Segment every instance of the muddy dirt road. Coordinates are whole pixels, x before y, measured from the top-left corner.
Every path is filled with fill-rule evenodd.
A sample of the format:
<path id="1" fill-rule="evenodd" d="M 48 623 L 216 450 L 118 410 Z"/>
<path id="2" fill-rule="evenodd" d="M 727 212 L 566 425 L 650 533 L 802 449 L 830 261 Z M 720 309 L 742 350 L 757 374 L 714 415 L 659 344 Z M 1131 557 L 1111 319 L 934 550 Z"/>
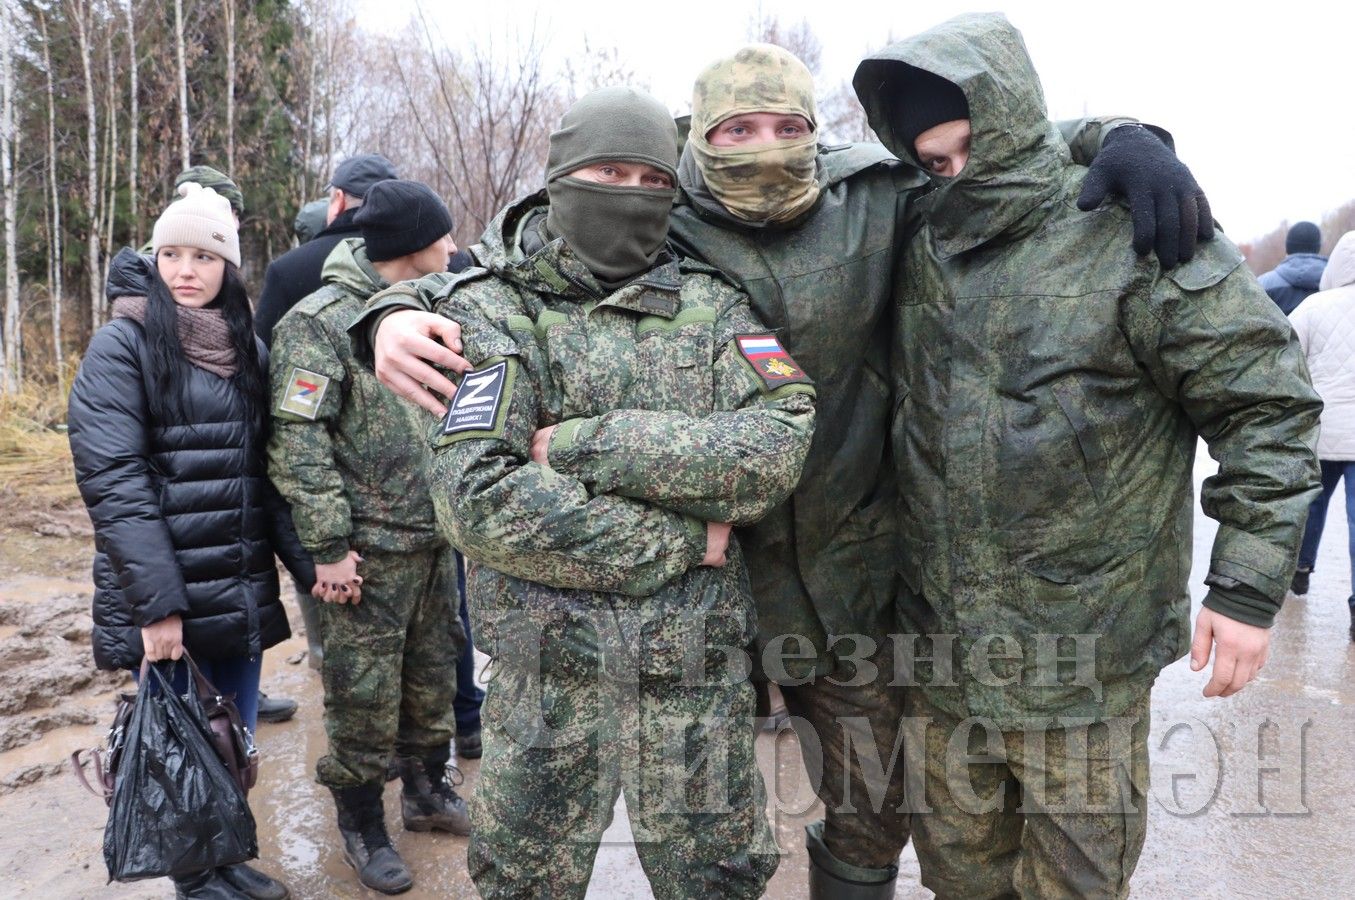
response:
<path id="1" fill-rule="evenodd" d="M 1134 897 L 1355 897 L 1355 650 L 1349 640 L 1345 598 L 1350 590 L 1344 517 L 1334 502 L 1311 594 L 1289 599 L 1276 629 L 1271 659 L 1258 682 L 1233 699 L 1208 701 L 1199 695 L 1206 678 L 1179 661 L 1163 673 L 1153 695 L 1153 764 L 1149 835 L 1134 884 Z M 164 882 L 106 886 L 100 848 L 105 807 L 78 787 L 61 763 L 72 749 L 100 742 L 118 678 L 93 675 L 89 664 L 85 540 L 78 535 L 39 538 L 29 530 L 0 530 L 0 691 L 0 896 L 56 898 L 172 896 Z M 260 744 L 267 757 L 260 785 L 250 797 L 260 825 L 263 868 L 286 879 L 299 898 L 376 896 L 360 888 L 335 849 L 332 804 L 312 778 L 314 760 L 323 750 L 318 677 L 298 658 L 305 641 L 298 636 L 265 656 L 264 690 L 301 700 L 301 714 L 289 724 L 261 726 Z M 806 896 L 802 826 L 821 814 L 807 786 L 794 741 L 789 734 L 759 738 L 759 757 L 771 794 L 770 807 L 784 858 L 767 896 L 777 899 Z M 464 873 L 465 839 L 404 833 L 393 831 L 419 882 L 409 897 L 474 897 Z M 622 805 L 599 858 L 589 897 L 642 899 L 651 895 L 630 845 Z M 1199 598 L 1215 525 L 1197 515 L 1194 588 Z M 904 853 L 897 897 L 926 897 L 911 849 Z M 475 791 L 478 764 L 463 763 L 467 792 Z M 399 822 L 395 786 L 386 793 L 391 821 Z M 1213 465 L 1206 457 L 1196 471 L 1207 476 Z"/>

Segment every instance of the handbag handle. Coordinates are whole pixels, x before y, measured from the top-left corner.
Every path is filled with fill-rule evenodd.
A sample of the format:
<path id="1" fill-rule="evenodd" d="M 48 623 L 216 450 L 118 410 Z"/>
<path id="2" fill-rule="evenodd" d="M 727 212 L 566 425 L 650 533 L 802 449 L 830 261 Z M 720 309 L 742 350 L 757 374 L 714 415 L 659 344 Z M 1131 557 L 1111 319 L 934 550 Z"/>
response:
<path id="1" fill-rule="evenodd" d="M 186 662 L 193 679 L 196 694 L 198 698 L 209 697 L 218 698 L 223 695 L 201 671 L 187 649 L 185 647 L 180 660 L 161 660 L 156 662 L 173 662 L 176 668 L 179 661 Z M 149 659 L 143 655 L 140 671 L 139 682 L 144 682 L 151 664 Z"/>

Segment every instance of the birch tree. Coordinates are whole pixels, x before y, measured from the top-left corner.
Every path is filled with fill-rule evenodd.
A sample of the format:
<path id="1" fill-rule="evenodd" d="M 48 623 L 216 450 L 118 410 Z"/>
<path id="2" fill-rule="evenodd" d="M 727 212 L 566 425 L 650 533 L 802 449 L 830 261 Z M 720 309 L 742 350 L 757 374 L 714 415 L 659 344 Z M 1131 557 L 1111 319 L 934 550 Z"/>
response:
<path id="1" fill-rule="evenodd" d="M 138 173 L 139 169 L 138 140 L 140 128 L 138 84 L 138 61 L 137 56 L 134 12 L 135 0 L 125 0 L 124 9 L 127 30 L 129 71 L 129 103 L 130 107 L 129 120 L 131 124 L 129 128 L 129 201 L 133 243 L 139 242 L 140 237 Z"/>
<path id="2" fill-rule="evenodd" d="M 17 250 L 17 199 L 14 175 L 15 159 L 13 48 L 15 32 L 14 11 L 9 0 L 0 0 L 0 200 L 4 207 L 5 288 L 6 295 L 3 338 L 4 372 L 4 390 L 14 392 L 19 389 L 22 377 L 22 343 Z"/>
<path id="3" fill-rule="evenodd" d="M 226 142 L 227 172 L 230 177 L 235 177 L 235 88 L 236 66 L 235 52 L 236 46 L 236 9 L 235 0 L 225 0 L 223 7 L 226 35 Z"/>
<path id="4" fill-rule="evenodd" d="M 76 28 L 77 45 L 83 73 L 86 111 L 87 141 L 87 202 L 91 208 L 88 215 L 86 259 L 90 305 L 90 322 L 91 332 L 98 329 L 102 323 L 103 294 L 100 249 L 100 223 L 97 210 L 92 208 L 99 200 L 98 123 L 92 67 L 92 49 L 91 38 L 93 6 L 81 0 L 71 2 L 71 17 Z"/>
<path id="5" fill-rule="evenodd" d="M 63 286 L 61 200 L 58 185 L 58 147 L 56 139 L 56 115 L 54 81 L 49 38 L 45 14 L 39 8 L 37 14 L 41 33 L 47 97 L 47 151 L 46 168 L 49 205 L 47 253 L 48 261 L 48 291 L 50 303 L 54 369 L 58 394 L 64 396 L 64 352 L 62 340 Z"/>
<path id="6" fill-rule="evenodd" d="M 191 146 L 188 101 L 188 83 L 186 63 L 185 33 L 183 17 L 183 0 L 174 0 L 175 26 L 174 36 L 175 40 L 180 121 L 180 144 L 182 163 L 181 169 L 186 171 L 191 165 Z"/>

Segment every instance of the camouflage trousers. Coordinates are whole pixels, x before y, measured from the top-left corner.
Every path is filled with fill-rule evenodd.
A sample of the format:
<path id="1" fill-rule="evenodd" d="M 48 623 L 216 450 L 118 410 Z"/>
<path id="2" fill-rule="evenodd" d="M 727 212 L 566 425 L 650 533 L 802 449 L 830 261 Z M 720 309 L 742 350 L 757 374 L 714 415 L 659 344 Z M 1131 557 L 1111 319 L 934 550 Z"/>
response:
<path id="1" fill-rule="evenodd" d="M 322 672 L 328 752 L 317 763 L 317 781 L 330 788 L 345 788 L 383 781 L 391 754 L 423 756 L 447 748 L 454 732 L 452 707 L 456 691 L 456 663 L 465 638 L 455 608 L 458 598 L 454 553 L 449 547 L 437 547 L 415 552 L 363 551 L 361 601 L 358 605 L 321 603 L 320 616 L 324 656 Z"/>
<path id="2" fill-rule="evenodd" d="M 782 685 L 780 689 L 798 737 L 808 776 L 826 810 L 821 836 L 824 846 L 836 859 L 851 866 L 875 870 L 892 868 L 909 839 L 909 817 L 905 797 L 901 727 L 905 711 L 903 686 L 893 685 L 892 644 L 882 640 L 874 653 L 857 662 L 841 659 L 834 670 L 802 685 Z"/>
<path id="3" fill-rule="evenodd" d="M 913 838 L 920 862 L 922 882 L 940 898 L 1124 898 L 1145 840 L 1148 769 L 1149 700 L 1147 693 L 1122 717 L 1102 722 L 1042 730 L 1002 732 L 984 727 L 983 719 L 959 719 L 933 706 L 919 690 L 910 692 L 909 711 L 918 728 L 925 722 L 925 804 L 911 797 Z"/>
<path id="4" fill-rule="evenodd" d="M 687 685 L 678 678 L 646 675 L 617 680 L 599 666 L 527 664 L 516 654 L 512 659 L 495 657 L 482 714 L 484 754 L 471 812 L 475 826 L 469 845 L 469 871 L 482 897 L 556 900 L 584 897 L 599 843 L 623 789 L 636 850 L 656 898 L 760 898 L 780 858 L 766 815 L 766 795 L 753 750 L 754 693 L 748 681 Z"/>

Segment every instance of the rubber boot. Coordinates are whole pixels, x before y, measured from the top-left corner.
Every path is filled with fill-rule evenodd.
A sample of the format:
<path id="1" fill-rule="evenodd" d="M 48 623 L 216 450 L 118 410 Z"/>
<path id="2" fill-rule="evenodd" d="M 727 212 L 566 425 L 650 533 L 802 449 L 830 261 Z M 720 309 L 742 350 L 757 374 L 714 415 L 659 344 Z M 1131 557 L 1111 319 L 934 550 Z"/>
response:
<path id="1" fill-rule="evenodd" d="M 176 876 L 171 879 L 174 883 L 176 900 L 248 900 L 248 895 L 239 891 L 219 876 L 218 870 L 210 869 L 192 875 Z"/>
<path id="2" fill-rule="evenodd" d="M 806 845 L 810 859 L 809 874 L 809 900 L 893 900 L 898 869 L 896 865 L 880 868 L 865 868 L 844 862 L 832 855 L 823 843 L 821 834 L 825 823 L 821 820 L 806 826 Z"/>
<path id="3" fill-rule="evenodd" d="M 297 590 L 296 596 L 306 633 L 308 652 L 308 666 L 314 670 L 320 670 L 323 660 L 323 648 L 319 612 L 319 601 L 307 591 Z"/>
<path id="4" fill-rule="evenodd" d="M 286 900 L 289 896 L 289 890 L 283 883 L 244 863 L 218 867 L 217 872 L 218 876 L 241 893 L 254 900 Z"/>
<path id="5" fill-rule="evenodd" d="M 378 783 L 343 789 L 332 789 L 338 812 L 338 825 L 344 844 L 343 853 L 345 861 L 355 869 L 362 884 L 384 894 L 396 894 L 409 890 L 414 882 L 411 872 L 392 845 L 386 829 L 382 801 L 382 785 Z"/>
<path id="6" fill-rule="evenodd" d="M 402 819 L 406 830 L 420 832 L 435 830 L 461 835 L 470 834 L 470 819 L 465 801 L 459 797 L 448 779 L 449 773 L 460 773 L 448 765 L 450 747 L 444 747 L 439 753 L 425 757 L 397 756 L 396 763 L 403 784 L 402 797 Z"/>

